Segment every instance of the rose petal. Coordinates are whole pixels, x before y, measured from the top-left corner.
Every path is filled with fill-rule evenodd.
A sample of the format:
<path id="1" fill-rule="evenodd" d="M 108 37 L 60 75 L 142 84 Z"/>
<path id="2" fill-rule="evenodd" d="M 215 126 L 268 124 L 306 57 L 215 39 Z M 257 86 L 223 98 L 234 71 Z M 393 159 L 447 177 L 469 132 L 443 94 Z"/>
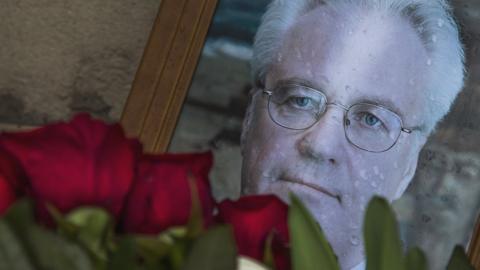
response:
<path id="1" fill-rule="evenodd" d="M 256 196 L 248 196 L 240 198 L 238 201 L 225 200 L 219 204 L 219 212 L 217 218 L 219 222 L 230 224 L 233 226 L 234 232 L 239 254 L 253 258 L 261 261 L 264 255 L 266 240 L 271 233 L 274 233 L 272 252 L 273 250 L 275 262 L 277 269 L 290 269 L 290 264 L 288 246 L 289 241 L 287 220 L 288 206 L 276 197 L 272 195 L 258 195 Z"/>
<path id="2" fill-rule="evenodd" d="M 123 226 L 125 231 L 133 233 L 142 233 L 155 234 L 173 226 L 185 225 L 189 219 L 192 204 L 190 186 L 188 180 L 189 173 L 195 178 L 195 182 L 202 208 L 204 219 L 207 225 L 212 219 L 212 210 L 214 205 L 214 201 L 211 195 L 208 177 L 208 173 L 212 165 L 212 156 L 211 152 L 197 154 L 179 154 L 145 155 L 140 161 L 138 175 L 127 205 Z"/>
<path id="3" fill-rule="evenodd" d="M 49 216 L 45 207 L 45 203 L 51 203 L 61 211 L 66 212 L 74 208 L 85 205 L 90 205 L 103 207 L 110 211 L 113 215 L 118 216 L 123 207 L 125 199 L 133 180 L 136 156 L 140 151 L 138 142 L 126 138 L 119 124 L 108 125 L 98 120 L 94 120 L 85 114 L 77 115 L 70 123 L 56 123 L 29 132 L 13 133 L 5 133 L 0 136 L 0 145 L 9 152 L 18 160 L 25 171 L 30 189 L 33 197 L 37 203 L 39 216 L 41 220 L 48 222 Z"/>

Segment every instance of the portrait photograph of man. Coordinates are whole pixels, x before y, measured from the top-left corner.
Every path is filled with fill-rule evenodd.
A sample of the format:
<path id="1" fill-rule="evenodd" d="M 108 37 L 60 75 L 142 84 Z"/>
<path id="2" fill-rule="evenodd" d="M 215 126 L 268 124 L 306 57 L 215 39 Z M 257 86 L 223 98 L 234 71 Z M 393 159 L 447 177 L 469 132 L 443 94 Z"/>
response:
<path id="1" fill-rule="evenodd" d="M 444 1 L 430 1 L 423 3 L 416 1 L 275 1 L 269 7 L 256 36 L 252 66 L 256 84 L 252 93 L 252 101 L 245 120 L 243 143 L 242 193 L 274 193 L 287 201 L 290 191 L 301 197 L 322 226 L 344 269 L 350 269 L 362 261 L 361 228 L 364 208 L 373 195 L 381 195 L 392 201 L 402 195 L 414 175 L 420 150 L 437 123 L 448 111 L 456 96 L 463 86 L 463 52 L 457 28 Z"/>
<path id="2" fill-rule="evenodd" d="M 381 196 L 391 204 L 398 221 L 400 237 L 405 250 L 417 246 L 424 250 L 431 269 L 444 269 L 455 244 L 468 250 L 480 225 L 480 106 L 480 0 L 201 0 L 202 4 L 187 0 L 176 4 L 172 1 L 96 0 L 65 2 L 54 0 L 7 0 L 1 12 L 0 33 L 3 43 L 0 53 L 0 132 L 35 128 L 56 121 L 63 121 L 82 111 L 108 123 L 119 122 L 141 141 L 146 151 L 178 153 L 212 151 L 214 159 L 209 183 L 216 201 L 251 195 L 274 195 L 289 205 L 292 193 L 303 202 L 322 229 L 336 256 L 342 270 L 364 270 L 366 266 L 363 233 L 365 211 L 372 197 Z M 138 134 L 129 130 L 138 125 Z"/>
<path id="3" fill-rule="evenodd" d="M 365 269 L 362 230 L 364 211 L 372 196 L 378 195 L 396 203 L 399 214 L 405 218 L 402 228 L 406 244 L 430 246 L 432 242 L 423 237 L 430 226 L 443 226 L 432 220 L 432 215 L 439 223 L 447 220 L 444 216 L 458 210 L 430 211 L 436 203 L 424 203 L 432 197 L 446 205 L 459 200 L 438 186 L 448 179 L 447 170 L 433 169 L 433 164 L 450 152 L 431 143 L 426 151 L 424 147 L 429 140 L 441 141 L 435 132 L 463 89 L 465 81 L 465 47 L 452 3 L 445 1 L 267 1 L 251 38 L 236 43 L 231 40 L 241 39 L 240 33 L 223 40 L 219 36 L 228 32 L 214 22 L 189 97 L 170 149 L 183 150 L 185 141 L 190 141 L 187 115 L 200 108 L 195 101 L 201 98 L 200 92 L 223 95 L 233 83 L 227 82 L 216 87 L 203 83 L 215 65 L 212 59 L 220 56 L 226 59 L 218 68 L 223 70 L 233 57 L 250 63 L 245 69 L 231 67 L 233 75 L 245 71 L 251 83 L 242 92 L 249 98 L 241 100 L 235 93 L 229 102 L 246 104 L 245 115 L 240 125 L 230 123 L 208 140 L 210 146 L 214 146 L 220 164 L 215 175 L 220 196 L 230 189 L 234 195 L 275 194 L 287 203 L 291 192 L 300 197 L 320 224 L 338 257 L 342 269 Z M 241 165 L 240 185 L 231 184 L 236 177 L 224 172 L 233 148 L 242 153 L 233 167 Z M 233 4 L 231 9 L 220 3 L 216 17 L 225 25 L 228 20 L 221 12 L 238 8 L 238 20 L 248 8 L 255 9 L 255 4 L 245 4 L 244 11 Z M 445 247 L 432 248 L 432 269 L 443 268 L 449 258 L 438 258 L 438 254 L 448 254 Z M 227 130 L 242 130 L 238 147 L 232 141 Z M 466 231 L 461 238 L 468 239 L 476 214 L 471 213 Z M 408 195 L 398 201 L 417 174 L 417 178 Z M 461 160 L 475 160 L 463 156 L 449 161 L 460 166 Z M 234 123 L 235 114 L 227 111 L 225 118 Z M 440 237 L 442 229 L 437 229 L 430 238 Z M 245 47 L 250 48 L 250 54 L 244 52 Z M 437 179 L 436 185 L 428 178 Z"/>

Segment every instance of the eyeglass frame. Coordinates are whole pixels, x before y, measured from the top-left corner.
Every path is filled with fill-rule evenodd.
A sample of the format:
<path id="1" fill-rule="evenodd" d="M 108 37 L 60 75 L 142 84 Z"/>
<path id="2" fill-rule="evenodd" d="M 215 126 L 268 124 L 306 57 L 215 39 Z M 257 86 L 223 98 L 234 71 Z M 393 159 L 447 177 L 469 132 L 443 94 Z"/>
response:
<path id="1" fill-rule="evenodd" d="M 324 97 L 326 102 L 323 111 L 319 113 L 319 117 L 313 123 L 307 127 L 299 129 L 300 128 L 291 128 L 283 125 L 274 120 L 274 118 L 271 114 L 270 109 L 270 100 L 274 90 L 280 86 L 278 85 L 268 91 L 263 84 L 257 84 L 257 87 L 261 90 L 263 94 L 268 96 L 267 105 L 267 109 L 270 119 L 276 124 L 284 128 L 292 130 L 306 130 L 310 128 L 316 124 L 326 112 L 329 105 L 337 106 L 344 110 L 343 123 L 344 131 L 344 135 L 348 142 L 352 145 L 362 150 L 373 153 L 382 153 L 388 151 L 393 148 L 396 144 L 402 132 L 409 134 L 416 130 L 421 130 L 418 126 L 408 128 L 403 126 L 403 121 L 401 117 L 396 113 L 390 109 L 382 105 L 365 102 L 354 103 L 347 108 L 347 107 L 341 104 L 333 102 L 329 102 L 326 94 L 319 90 L 301 83 L 289 82 L 281 85 L 287 85 L 300 86 L 305 88 L 311 90 L 315 91 L 319 93 Z M 348 120 L 347 115 L 349 111 L 352 107 L 359 105 L 367 105 L 377 107 L 388 111 L 392 113 L 399 120 L 400 126 L 400 131 L 395 139 L 394 143 L 386 149 L 381 151 L 374 151 L 363 148 L 353 143 L 347 134 L 346 120 Z"/>

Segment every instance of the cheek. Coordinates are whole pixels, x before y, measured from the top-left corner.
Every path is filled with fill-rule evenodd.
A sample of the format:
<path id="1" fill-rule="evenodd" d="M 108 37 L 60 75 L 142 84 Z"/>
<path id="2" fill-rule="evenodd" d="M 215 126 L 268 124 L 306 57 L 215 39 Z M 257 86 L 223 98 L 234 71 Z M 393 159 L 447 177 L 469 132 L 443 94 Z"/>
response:
<path id="1" fill-rule="evenodd" d="M 246 137 L 244 152 L 245 153 L 244 160 L 247 164 L 249 172 L 255 171 L 257 175 L 270 173 L 275 166 L 280 166 L 284 164 L 283 160 L 290 156 L 292 148 L 291 140 L 283 128 L 273 123 L 268 115 L 268 112 L 260 110 L 254 112 L 253 117 L 250 123 L 250 129 Z"/>
<path id="2" fill-rule="evenodd" d="M 288 130 L 275 124 L 270 118 L 266 105 L 258 104 L 252 113 L 252 118 L 250 121 L 250 129 L 246 141 L 247 147 L 254 149 L 266 156 L 284 155 L 292 146 L 292 138 L 288 134 Z M 258 100 L 260 104 L 262 100 Z"/>
<path id="3" fill-rule="evenodd" d="M 393 198 L 402 178 L 404 168 L 401 168 L 402 161 L 399 161 L 399 157 L 397 155 L 377 154 L 370 154 L 366 157 L 361 158 L 352 162 L 357 165 L 353 167 L 355 176 L 354 185 L 357 188 L 362 190 L 358 193 L 363 195 L 364 200 L 369 198 L 374 195 L 379 195 L 388 198 Z"/>

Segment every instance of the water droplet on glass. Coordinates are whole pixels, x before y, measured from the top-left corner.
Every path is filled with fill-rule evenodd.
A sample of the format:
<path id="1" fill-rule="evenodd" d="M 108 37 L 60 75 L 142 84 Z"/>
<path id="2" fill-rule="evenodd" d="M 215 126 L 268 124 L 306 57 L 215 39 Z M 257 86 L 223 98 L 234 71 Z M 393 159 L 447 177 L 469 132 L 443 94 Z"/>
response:
<path id="1" fill-rule="evenodd" d="M 430 59 L 427 60 L 427 65 L 431 66 L 430 65 L 432 64 L 432 60 Z"/>
<path id="2" fill-rule="evenodd" d="M 273 183 L 274 179 L 269 173 L 262 173 L 262 177 L 268 180 L 268 181 L 272 181 Z"/>
<path id="3" fill-rule="evenodd" d="M 359 241 L 360 242 L 358 237 L 356 235 L 352 235 L 350 238 L 350 243 L 355 246 L 359 245 Z"/>
<path id="4" fill-rule="evenodd" d="M 385 178 L 383 174 L 380 174 L 379 176 L 381 180 L 384 180 Z"/>
<path id="5" fill-rule="evenodd" d="M 420 33 L 423 32 L 424 28 L 425 27 L 421 26 L 417 28 L 417 29 Z"/>
<path id="6" fill-rule="evenodd" d="M 352 206 L 352 199 L 347 195 L 346 195 L 342 197 L 342 203 L 348 208 Z"/>
<path id="7" fill-rule="evenodd" d="M 398 163 L 396 162 L 394 162 L 393 165 L 396 170 L 398 167 Z"/>
<path id="8" fill-rule="evenodd" d="M 360 170 L 360 176 L 361 178 L 366 180 L 367 178 L 367 174 L 366 170 L 362 170 L 364 169 Z"/>
<path id="9" fill-rule="evenodd" d="M 298 59 L 301 59 L 302 58 L 302 54 L 299 48 L 297 47 L 295 47 L 295 52 Z"/>
<path id="10" fill-rule="evenodd" d="M 379 173 L 379 168 L 376 166 L 373 167 L 373 168 L 375 175 L 378 175 Z"/>
<path id="11" fill-rule="evenodd" d="M 378 183 L 375 181 L 374 181 L 370 182 L 370 183 L 373 188 L 377 188 L 378 187 Z"/>
<path id="12" fill-rule="evenodd" d="M 431 39 L 433 43 L 434 41 L 434 43 L 437 42 L 437 36 L 436 35 L 432 35 Z"/>
<path id="13" fill-rule="evenodd" d="M 437 24 L 439 27 L 443 27 L 444 23 L 445 22 L 441 19 L 438 19 Z"/>
<path id="14" fill-rule="evenodd" d="M 349 30 L 348 33 L 350 35 L 352 35 L 353 34 L 353 30 Z"/>
<path id="15" fill-rule="evenodd" d="M 283 58 L 282 54 L 278 54 L 277 57 L 277 62 L 281 62 Z"/>
<path id="16" fill-rule="evenodd" d="M 360 228 L 359 224 L 355 223 L 357 222 L 351 221 L 349 225 L 349 226 L 352 230 L 356 230 L 356 229 Z"/>
<path id="17" fill-rule="evenodd" d="M 422 221 L 425 223 L 427 223 L 431 221 L 431 217 L 427 215 L 423 214 L 422 217 Z"/>
<path id="18" fill-rule="evenodd" d="M 351 88 L 348 84 L 347 86 L 346 84 L 345 89 L 347 92 L 351 90 Z"/>
<path id="19" fill-rule="evenodd" d="M 410 79 L 409 81 L 409 85 L 414 86 L 415 84 L 415 80 L 414 79 Z"/>

